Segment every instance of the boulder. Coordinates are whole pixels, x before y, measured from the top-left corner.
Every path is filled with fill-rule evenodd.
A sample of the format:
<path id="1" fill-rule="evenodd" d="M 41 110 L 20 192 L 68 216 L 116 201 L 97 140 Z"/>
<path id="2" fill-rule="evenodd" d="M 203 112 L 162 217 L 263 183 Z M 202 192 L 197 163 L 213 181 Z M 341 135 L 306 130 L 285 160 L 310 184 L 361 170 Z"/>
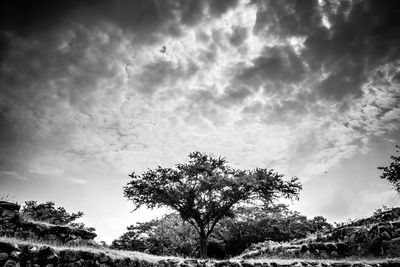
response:
<path id="1" fill-rule="evenodd" d="M 18 205 L 18 204 L 5 201 L 0 201 L 0 208 L 11 211 L 19 211 L 20 207 L 20 205 Z"/>
<path id="2" fill-rule="evenodd" d="M 37 265 L 43 266 L 48 264 L 52 264 L 57 265 L 59 257 L 54 249 L 48 246 L 42 246 L 44 247 L 40 247 L 38 251 L 34 254 L 33 261 L 34 264 L 39 264 Z"/>
<path id="3" fill-rule="evenodd" d="M 10 253 L 14 251 L 20 251 L 20 250 L 17 245 L 13 243 L 3 242 L 0 241 L 0 252 L 7 253 L 7 254 Z"/>
<path id="4" fill-rule="evenodd" d="M 0 266 L 2 266 L 8 259 L 8 254 L 6 253 L 0 253 Z"/>
<path id="5" fill-rule="evenodd" d="M 79 252 L 74 251 L 70 250 L 64 250 L 60 252 L 60 261 L 63 262 L 69 263 L 70 262 L 74 262 L 80 260 L 81 256 L 80 258 Z"/>
<path id="6" fill-rule="evenodd" d="M 19 267 L 20 265 L 19 263 L 14 260 L 10 260 L 12 259 L 8 260 L 7 260 L 5 264 L 4 263 L 3 267 Z"/>

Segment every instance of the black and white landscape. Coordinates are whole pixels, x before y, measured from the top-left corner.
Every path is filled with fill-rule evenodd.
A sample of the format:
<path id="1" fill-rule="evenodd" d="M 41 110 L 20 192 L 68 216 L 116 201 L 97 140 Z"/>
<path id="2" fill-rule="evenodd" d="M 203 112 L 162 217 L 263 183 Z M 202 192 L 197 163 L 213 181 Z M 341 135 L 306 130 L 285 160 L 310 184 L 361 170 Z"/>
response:
<path id="1" fill-rule="evenodd" d="M 4 0 L 0 4 L 0 194 L 6 203 L 33 201 L 47 204 L 48 211 L 63 207 L 69 212 L 84 212 L 77 221 L 96 229 L 97 242 L 104 240 L 109 244 L 125 233 L 127 226 L 162 218 L 169 222 L 180 218 L 161 217 L 172 212 L 175 208 L 145 205 L 133 212 L 136 195 L 144 193 L 138 189 L 127 190 L 128 183 L 137 176 L 159 167 L 170 168 L 187 163 L 189 154 L 198 151 L 213 158 L 225 157 L 227 165 L 237 170 L 274 169 L 287 183 L 293 176 L 302 188 L 293 192 L 293 199 L 277 199 L 275 205 L 286 204 L 288 210 L 253 210 L 259 214 L 307 216 L 301 223 L 307 223 L 316 216 L 323 216 L 328 224 L 352 221 L 371 216 L 376 209 L 381 209 L 368 225 L 380 222 L 380 214 L 400 205 L 399 188 L 399 158 L 395 148 L 400 142 L 400 2 L 396 0 L 295 0 L 99 0 L 43 1 Z M 385 180 L 380 177 L 391 163 L 395 164 Z M 236 178 L 235 174 L 222 171 L 216 175 Z M 248 249 L 259 251 L 264 245 L 248 245 Z M 389 219 L 383 221 L 397 221 L 396 208 Z M 244 217 L 253 215 L 241 210 Z M 159 184 L 151 190 L 163 187 Z"/>

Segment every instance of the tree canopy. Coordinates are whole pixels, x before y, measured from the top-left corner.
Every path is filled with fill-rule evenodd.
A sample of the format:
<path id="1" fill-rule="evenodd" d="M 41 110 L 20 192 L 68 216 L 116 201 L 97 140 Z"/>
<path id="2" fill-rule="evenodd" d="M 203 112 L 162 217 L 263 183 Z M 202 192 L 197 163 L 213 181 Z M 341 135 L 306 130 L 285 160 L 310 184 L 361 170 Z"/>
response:
<path id="1" fill-rule="evenodd" d="M 399 155 L 398 156 L 391 156 L 392 161 L 389 166 L 383 167 L 378 167 L 378 169 L 383 171 L 383 172 L 380 177 L 381 179 L 385 179 L 389 181 L 397 192 L 400 193 L 400 154 L 400 150 L 399 152 L 400 146 L 396 144 L 396 151 Z"/>
<path id="2" fill-rule="evenodd" d="M 242 170 L 231 168 L 223 157 L 215 158 L 209 155 L 198 152 L 191 152 L 189 156 L 189 162 L 184 164 L 177 164 L 175 169 L 158 167 L 154 169 L 150 169 L 140 175 L 134 173 L 130 174 L 131 179 L 124 188 L 124 195 L 133 202 L 135 209 L 144 205 L 150 208 L 166 206 L 178 212 L 182 219 L 192 225 L 198 233 L 200 238 L 200 257 L 207 257 L 207 239 L 221 219 L 232 214 L 233 207 L 240 203 L 260 200 L 265 203 L 269 203 L 281 197 L 292 199 L 297 198 L 302 187 L 296 176 L 287 181 L 283 180 L 283 175 L 271 170 L 258 168 L 254 170 Z"/>

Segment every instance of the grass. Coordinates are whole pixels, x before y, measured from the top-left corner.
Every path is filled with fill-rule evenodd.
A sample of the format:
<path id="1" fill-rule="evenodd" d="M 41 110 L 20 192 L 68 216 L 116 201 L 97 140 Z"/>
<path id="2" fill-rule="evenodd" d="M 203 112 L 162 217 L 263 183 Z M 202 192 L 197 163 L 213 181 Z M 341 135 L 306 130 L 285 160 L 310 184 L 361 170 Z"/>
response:
<path id="1" fill-rule="evenodd" d="M 64 225 L 60 225 L 54 224 L 44 221 L 40 221 L 32 219 L 29 217 L 22 214 L 20 214 L 20 218 L 24 221 L 26 222 L 35 224 L 50 227 L 57 227 L 61 226 L 63 227 L 67 227 L 73 230 L 77 229 L 82 230 L 84 230 L 90 232 L 86 227 L 84 228 L 79 228 L 72 226 L 68 224 Z"/>

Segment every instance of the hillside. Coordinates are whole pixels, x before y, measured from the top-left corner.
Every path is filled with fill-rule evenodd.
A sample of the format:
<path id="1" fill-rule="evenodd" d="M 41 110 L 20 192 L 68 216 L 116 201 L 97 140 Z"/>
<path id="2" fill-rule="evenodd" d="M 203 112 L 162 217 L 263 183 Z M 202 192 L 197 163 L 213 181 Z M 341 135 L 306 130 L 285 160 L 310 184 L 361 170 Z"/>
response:
<path id="1" fill-rule="evenodd" d="M 317 235 L 307 237 L 307 238 L 286 243 L 279 243 L 267 241 L 262 243 L 255 244 L 238 257 L 247 259 L 272 256 L 281 257 L 298 257 L 321 258 L 368 257 L 400 257 L 400 207 L 378 212 L 370 217 L 358 220 L 335 228 L 329 231 L 321 233 Z"/>
<path id="2" fill-rule="evenodd" d="M 96 237 L 96 234 L 84 228 L 78 228 L 65 225 L 56 225 L 44 222 L 34 221 L 29 218 L 24 217 L 20 212 L 20 205 L 4 201 L 0 201 L 0 236 L 13 237 L 24 240 L 29 239 L 51 242 L 57 244 L 67 244 L 71 245 L 78 244 L 83 244 L 81 243 L 96 245 L 93 239 Z"/>

